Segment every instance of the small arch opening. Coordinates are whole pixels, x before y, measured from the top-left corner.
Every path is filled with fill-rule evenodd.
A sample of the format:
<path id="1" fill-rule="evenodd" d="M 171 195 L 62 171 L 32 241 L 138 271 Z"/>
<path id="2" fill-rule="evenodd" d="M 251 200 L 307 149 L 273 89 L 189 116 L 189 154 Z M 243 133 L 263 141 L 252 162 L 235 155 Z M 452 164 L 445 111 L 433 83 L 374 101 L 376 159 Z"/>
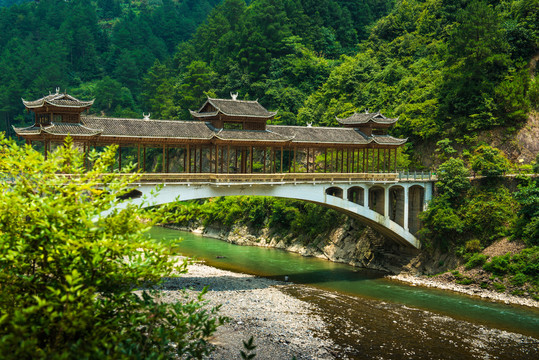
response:
<path id="1" fill-rule="evenodd" d="M 362 206 L 364 206 L 364 190 L 363 188 L 358 186 L 354 186 L 354 187 L 349 188 L 347 192 L 347 200 L 353 202 Z"/>
<path id="2" fill-rule="evenodd" d="M 401 186 L 397 185 L 393 186 L 389 189 L 389 216 L 391 220 L 404 227 L 404 210 L 405 206 L 404 201 L 405 189 Z"/>
<path id="3" fill-rule="evenodd" d="M 369 204 L 369 209 L 370 209 L 382 215 L 384 215 L 385 196 L 385 192 L 383 187 L 379 186 L 374 186 L 369 189 L 369 199 L 368 197 Z"/>
<path id="4" fill-rule="evenodd" d="M 326 194 L 329 195 L 341 198 L 342 200 L 343 196 L 343 189 L 338 187 L 331 187 L 327 189 L 326 190 Z"/>
<path id="5" fill-rule="evenodd" d="M 422 225 L 419 219 L 419 215 L 424 209 L 424 205 L 425 189 L 419 185 L 415 185 L 409 188 L 409 204 L 408 220 L 409 230 L 414 236 L 418 232 Z"/>

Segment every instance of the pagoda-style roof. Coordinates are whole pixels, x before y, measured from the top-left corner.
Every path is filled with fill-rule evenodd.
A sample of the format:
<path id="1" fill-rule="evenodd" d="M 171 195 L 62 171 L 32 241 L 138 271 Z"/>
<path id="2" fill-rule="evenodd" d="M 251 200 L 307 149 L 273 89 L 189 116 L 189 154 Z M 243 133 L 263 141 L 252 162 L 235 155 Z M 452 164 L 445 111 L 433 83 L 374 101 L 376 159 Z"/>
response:
<path id="1" fill-rule="evenodd" d="M 191 115 L 195 118 L 204 118 L 215 117 L 220 113 L 229 117 L 242 117 L 255 118 L 268 119 L 276 115 L 277 112 L 271 112 L 266 109 L 256 101 L 251 101 L 232 99 L 220 99 L 208 98 L 197 112 L 190 110 Z M 206 110 L 211 108 L 211 112 Z"/>
<path id="2" fill-rule="evenodd" d="M 95 100 L 87 101 L 81 101 L 70 95 L 65 93 L 60 93 L 58 88 L 56 94 L 50 94 L 37 100 L 31 101 L 21 100 L 27 109 L 35 109 L 40 108 L 47 105 L 51 105 L 56 107 L 65 108 L 80 108 L 84 109 L 92 106 Z"/>
<path id="3" fill-rule="evenodd" d="M 365 113 L 355 113 L 347 118 L 336 118 L 339 124 L 347 126 L 361 126 L 370 123 L 378 124 L 383 125 L 391 125 L 397 122 L 398 118 L 388 118 L 383 115 L 379 112 L 374 113 L 370 113 L 366 111 Z"/>
<path id="4" fill-rule="evenodd" d="M 380 145 L 393 146 L 398 146 L 405 143 L 408 139 L 401 139 L 386 135 L 368 135 L 356 129 L 350 128 L 322 127 L 311 127 L 276 125 L 268 125 L 268 130 L 273 131 L 287 137 L 291 137 L 293 143 L 299 143 L 347 145 L 367 145 L 372 143 L 376 143 Z"/>

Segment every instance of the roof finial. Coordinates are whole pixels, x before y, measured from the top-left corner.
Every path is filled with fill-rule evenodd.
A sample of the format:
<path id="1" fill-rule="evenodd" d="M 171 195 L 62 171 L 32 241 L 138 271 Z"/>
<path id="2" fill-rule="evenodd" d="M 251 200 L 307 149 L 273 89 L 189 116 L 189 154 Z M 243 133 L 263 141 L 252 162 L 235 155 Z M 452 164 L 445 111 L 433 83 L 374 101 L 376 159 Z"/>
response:
<path id="1" fill-rule="evenodd" d="M 365 114 L 368 114 L 369 112 L 369 110 L 367 109 L 365 109 Z"/>
<path id="2" fill-rule="evenodd" d="M 149 113 L 146 115 L 143 111 L 143 116 L 144 120 L 150 120 L 150 117 L 151 113 Z"/>
<path id="3" fill-rule="evenodd" d="M 232 100 L 236 101 L 237 100 L 238 92 L 234 93 L 230 92 L 230 94 L 232 98 Z"/>
<path id="4" fill-rule="evenodd" d="M 307 122 L 307 127 L 310 127 L 308 128 L 312 127 L 312 122 L 308 123 Z"/>
<path id="5" fill-rule="evenodd" d="M 60 87 L 56 87 L 56 94 L 59 94 L 60 90 Z"/>

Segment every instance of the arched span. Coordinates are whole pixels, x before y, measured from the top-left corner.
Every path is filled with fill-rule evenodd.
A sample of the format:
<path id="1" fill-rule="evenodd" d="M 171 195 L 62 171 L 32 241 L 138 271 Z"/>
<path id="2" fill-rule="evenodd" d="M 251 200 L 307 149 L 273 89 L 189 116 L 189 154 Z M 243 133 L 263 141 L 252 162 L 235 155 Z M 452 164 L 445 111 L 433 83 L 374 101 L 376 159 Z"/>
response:
<path id="1" fill-rule="evenodd" d="M 404 245 L 419 248 L 420 244 L 416 237 L 388 217 L 366 207 L 339 197 L 327 194 L 326 190 L 332 186 L 325 184 L 283 184 L 275 185 L 265 184 L 237 185 L 195 184 L 172 184 L 165 184 L 160 191 L 155 192 L 155 185 L 140 185 L 136 188 L 145 195 L 141 198 L 131 199 L 131 203 L 140 204 L 144 203 L 148 207 L 178 201 L 184 201 L 224 196 L 267 196 L 307 201 L 329 207 L 354 217 L 385 235 Z"/>

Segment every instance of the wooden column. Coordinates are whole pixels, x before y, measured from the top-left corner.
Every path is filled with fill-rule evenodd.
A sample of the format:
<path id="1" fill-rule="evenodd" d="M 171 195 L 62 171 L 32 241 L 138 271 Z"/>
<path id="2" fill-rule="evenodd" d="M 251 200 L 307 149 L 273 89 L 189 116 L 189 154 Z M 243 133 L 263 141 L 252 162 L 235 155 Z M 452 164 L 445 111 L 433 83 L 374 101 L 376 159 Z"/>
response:
<path id="1" fill-rule="evenodd" d="M 200 146 L 199 155 L 199 173 L 202 173 L 203 171 L 203 146 Z"/>
<path id="2" fill-rule="evenodd" d="M 348 147 L 347 152 L 347 173 L 350 173 L 350 163 L 351 165 L 350 156 L 350 150 Z"/>
<path id="3" fill-rule="evenodd" d="M 143 145 L 143 172 L 146 172 L 146 145 Z"/>
<path id="4" fill-rule="evenodd" d="M 166 146 L 167 145 L 163 144 L 163 148 L 162 165 L 162 172 L 165 173 L 166 167 Z"/>
<path id="5" fill-rule="evenodd" d="M 266 173 L 266 155 L 267 147 L 264 147 L 263 152 L 263 173 Z"/>
<path id="6" fill-rule="evenodd" d="M 230 145 L 227 145 L 227 173 L 230 173 Z"/>
<path id="7" fill-rule="evenodd" d="M 340 173 L 344 173 L 344 150 L 345 149 L 341 148 L 341 160 L 340 169 Z"/>
<path id="8" fill-rule="evenodd" d="M 377 163 L 377 172 L 380 172 L 380 148 L 378 148 L 377 153 L 377 158 L 378 156 Z"/>
<path id="9" fill-rule="evenodd" d="M 389 150 L 388 153 L 389 153 L 388 156 L 388 172 L 391 172 L 391 149 L 387 149 Z"/>
<path id="10" fill-rule="evenodd" d="M 121 172 L 122 166 L 122 149 L 120 145 L 118 148 L 119 153 L 118 166 L 118 171 Z"/>
<path id="11" fill-rule="evenodd" d="M 397 148 L 395 148 L 395 153 L 394 162 L 395 172 L 397 172 Z"/>
<path id="12" fill-rule="evenodd" d="M 250 148 L 250 173 L 253 173 L 253 149 L 254 149 L 252 145 Z"/>
<path id="13" fill-rule="evenodd" d="M 280 173 L 283 173 L 283 159 L 284 147 L 282 146 L 281 145 L 280 161 Z"/>
<path id="14" fill-rule="evenodd" d="M 307 152 L 306 167 L 306 172 L 309 173 L 309 163 L 310 149 L 311 148 L 307 147 Z"/>
<path id="15" fill-rule="evenodd" d="M 294 147 L 294 173 L 298 172 L 296 171 L 297 169 L 296 170 L 297 160 L 297 147 Z"/>
<path id="16" fill-rule="evenodd" d="M 328 172 L 327 171 L 327 146 L 324 150 L 324 173 Z"/>

